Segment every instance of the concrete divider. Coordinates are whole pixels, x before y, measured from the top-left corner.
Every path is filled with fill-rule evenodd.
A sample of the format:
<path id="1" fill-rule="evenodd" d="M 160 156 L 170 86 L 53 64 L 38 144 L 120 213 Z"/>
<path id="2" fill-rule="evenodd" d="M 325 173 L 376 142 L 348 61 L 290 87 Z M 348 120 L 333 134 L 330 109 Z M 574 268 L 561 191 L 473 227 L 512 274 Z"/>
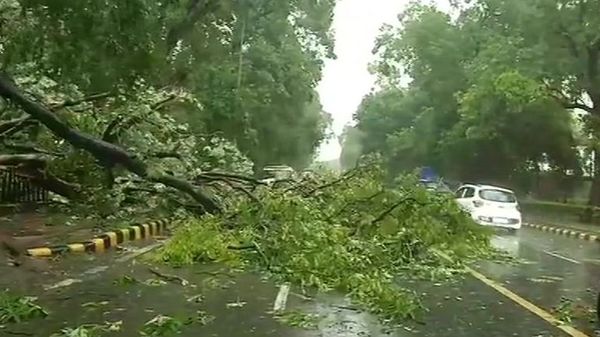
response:
<path id="1" fill-rule="evenodd" d="M 46 257 L 68 253 L 101 252 L 125 242 L 139 240 L 158 235 L 164 232 L 167 228 L 169 220 L 164 219 L 141 224 L 135 224 L 127 228 L 106 232 L 87 241 L 82 242 L 51 246 L 34 248 L 27 250 L 27 255 L 34 257 Z"/>

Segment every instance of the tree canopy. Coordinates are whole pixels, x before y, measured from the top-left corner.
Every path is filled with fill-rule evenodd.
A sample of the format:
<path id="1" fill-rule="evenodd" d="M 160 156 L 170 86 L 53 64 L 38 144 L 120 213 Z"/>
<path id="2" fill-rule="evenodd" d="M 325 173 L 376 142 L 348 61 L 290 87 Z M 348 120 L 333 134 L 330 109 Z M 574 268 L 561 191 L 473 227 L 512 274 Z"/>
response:
<path id="1" fill-rule="evenodd" d="M 102 188 L 140 188 L 119 168 L 124 168 L 139 177 L 184 191 L 197 201 L 203 199 L 185 180 L 196 179 L 201 172 L 218 169 L 247 173 L 253 169 L 257 172 L 266 164 L 287 164 L 297 168 L 309 166 L 318 145 L 326 137 L 330 118 L 322 109 L 315 88 L 320 79 L 324 58 L 333 57 L 332 21 L 334 1 L 226 1 L 204 0 L 174 1 L 91 1 L 1 0 L 0 5 L 0 54 L 2 119 L 8 121 L 0 127 L 3 152 L 10 155 L 43 155 L 45 175 L 55 171 L 61 189 L 54 190 L 70 198 L 82 185 L 86 191 Z"/>
<path id="2" fill-rule="evenodd" d="M 523 1 L 480 0 L 467 2 L 456 2 L 451 14 L 445 13 L 433 6 L 413 3 L 400 15 L 398 25 L 383 27 L 374 50 L 376 59 L 371 68 L 378 79 L 379 89 L 366 96 L 355 115 L 356 127 L 362 134 L 363 153 L 381 152 L 397 172 L 432 165 L 451 178 L 506 183 L 519 174 L 540 170 L 544 166 L 560 172 L 580 172 L 581 166 L 577 147 L 585 144 L 574 130 L 578 117 L 572 109 L 581 108 L 591 117 L 595 116 L 593 92 L 597 88 L 591 81 L 598 58 L 593 50 L 595 33 L 586 27 L 593 27 L 591 15 L 575 16 L 580 7 L 599 6 L 597 1 L 571 1 L 555 3 L 531 0 Z M 591 118 L 586 118 L 588 127 L 596 130 Z"/>

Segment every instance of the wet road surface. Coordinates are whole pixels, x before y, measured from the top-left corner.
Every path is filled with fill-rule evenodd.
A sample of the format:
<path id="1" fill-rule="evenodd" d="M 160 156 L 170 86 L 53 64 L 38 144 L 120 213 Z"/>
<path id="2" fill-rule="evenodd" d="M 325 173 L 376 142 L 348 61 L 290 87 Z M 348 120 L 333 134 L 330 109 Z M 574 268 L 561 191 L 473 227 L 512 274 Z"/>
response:
<path id="1" fill-rule="evenodd" d="M 125 259 L 114 253 L 95 256 L 85 255 L 70 257 L 54 265 L 52 272 L 15 272 L 1 266 L 0 273 L 11 276 L 0 278 L 0 286 L 39 296 L 39 302 L 51 313 L 47 318 L 9 326 L 0 331 L 0 336 L 28 335 L 33 336 L 48 336 L 62 328 L 108 321 L 123 321 L 122 331 L 105 336 L 137 336 L 144 323 L 160 314 L 182 318 L 191 317 L 200 309 L 215 319 L 205 325 L 193 324 L 184 326 L 180 336 L 244 337 L 249 336 L 331 337 L 426 336 L 470 337 L 489 336 L 564 336 L 568 335 L 477 279 L 468 275 L 451 283 L 413 282 L 409 285 L 423 296 L 423 302 L 428 311 L 419 315 L 417 322 L 390 331 L 372 316 L 357 310 L 342 296 L 334 294 L 318 294 L 308 300 L 293 285 L 287 298 L 287 311 L 298 310 L 319 315 L 317 329 L 292 328 L 280 322 L 271 314 L 280 286 L 251 273 L 232 273 L 218 266 L 198 266 L 193 268 L 179 269 L 151 266 L 164 274 L 178 276 L 190 282 L 184 286 L 178 281 L 166 281 L 149 271 L 150 266 L 141 259 Z M 499 233 L 492 242 L 523 260 L 520 264 L 479 263 L 473 268 L 548 312 L 561 303 L 562 296 L 572 300 L 576 310 L 572 310 L 573 325 L 593 337 L 593 325 L 587 317 L 600 281 L 600 244 L 525 228 L 515 235 Z M 68 279 L 84 281 L 49 289 L 49 285 L 58 285 Z M 121 282 L 129 275 L 139 282 Z"/>
<path id="2" fill-rule="evenodd" d="M 506 249 L 524 261 L 517 265 L 511 265 L 488 262 L 479 263 L 476 268 L 484 274 L 502 284 L 502 285 L 545 310 L 551 312 L 561 305 L 561 299 L 571 301 L 573 324 L 589 335 L 593 335 L 594 323 L 590 322 L 594 315 L 595 298 L 600 288 L 600 244 L 531 229 L 524 229 L 515 235 L 504 235 L 495 237 L 493 243 L 497 246 Z"/>

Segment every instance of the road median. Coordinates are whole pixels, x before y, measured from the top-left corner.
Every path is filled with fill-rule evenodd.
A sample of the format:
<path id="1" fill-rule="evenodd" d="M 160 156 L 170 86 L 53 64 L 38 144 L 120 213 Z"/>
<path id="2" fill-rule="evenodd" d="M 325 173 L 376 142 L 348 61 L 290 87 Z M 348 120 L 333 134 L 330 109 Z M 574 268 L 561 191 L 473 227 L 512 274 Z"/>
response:
<path id="1" fill-rule="evenodd" d="M 129 241 L 134 241 L 149 238 L 162 233 L 166 230 L 169 220 L 164 219 L 141 224 L 135 224 L 123 229 L 118 229 L 113 231 L 107 232 L 95 237 L 91 240 L 75 243 L 33 248 L 27 250 L 27 255 L 34 257 L 47 257 L 67 253 L 102 252 L 110 248 L 113 248 L 119 244 Z"/>
<path id="2" fill-rule="evenodd" d="M 581 228 L 572 227 L 564 225 L 547 225 L 543 224 L 523 223 L 524 227 L 535 229 L 547 232 L 574 238 L 590 241 L 600 241 L 600 234 L 597 230 Z"/>

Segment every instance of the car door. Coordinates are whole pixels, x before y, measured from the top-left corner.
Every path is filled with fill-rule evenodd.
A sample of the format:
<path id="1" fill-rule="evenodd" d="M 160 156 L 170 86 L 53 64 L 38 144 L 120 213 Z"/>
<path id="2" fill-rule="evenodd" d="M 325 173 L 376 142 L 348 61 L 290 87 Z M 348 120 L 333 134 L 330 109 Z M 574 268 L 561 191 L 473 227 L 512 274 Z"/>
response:
<path id="1" fill-rule="evenodd" d="M 459 206 L 460 207 L 464 209 L 464 203 L 463 196 L 465 192 L 467 187 L 460 187 L 455 193 L 455 199 L 457 203 Z"/>
<path id="2" fill-rule="evenodd" d="M 468 212 L 472 211 L 473 207 L 472 198 L 473 200 L 475 194 L 475 190 L 474 188 L 469 186 L 465 186 L 465 187 L 460 188 L 456 193 L 458 203 L 461 208 Z"/>
<path id="3" fill-rule="evenodd" d="M 475 197 L 475 188 L 471 187 L 466 187 L 461 199 L 461 202 L 465 210 L 469 211 L 467 212 L 471 212 L 474 210 L 475 206 L 473 202 Z"/>

